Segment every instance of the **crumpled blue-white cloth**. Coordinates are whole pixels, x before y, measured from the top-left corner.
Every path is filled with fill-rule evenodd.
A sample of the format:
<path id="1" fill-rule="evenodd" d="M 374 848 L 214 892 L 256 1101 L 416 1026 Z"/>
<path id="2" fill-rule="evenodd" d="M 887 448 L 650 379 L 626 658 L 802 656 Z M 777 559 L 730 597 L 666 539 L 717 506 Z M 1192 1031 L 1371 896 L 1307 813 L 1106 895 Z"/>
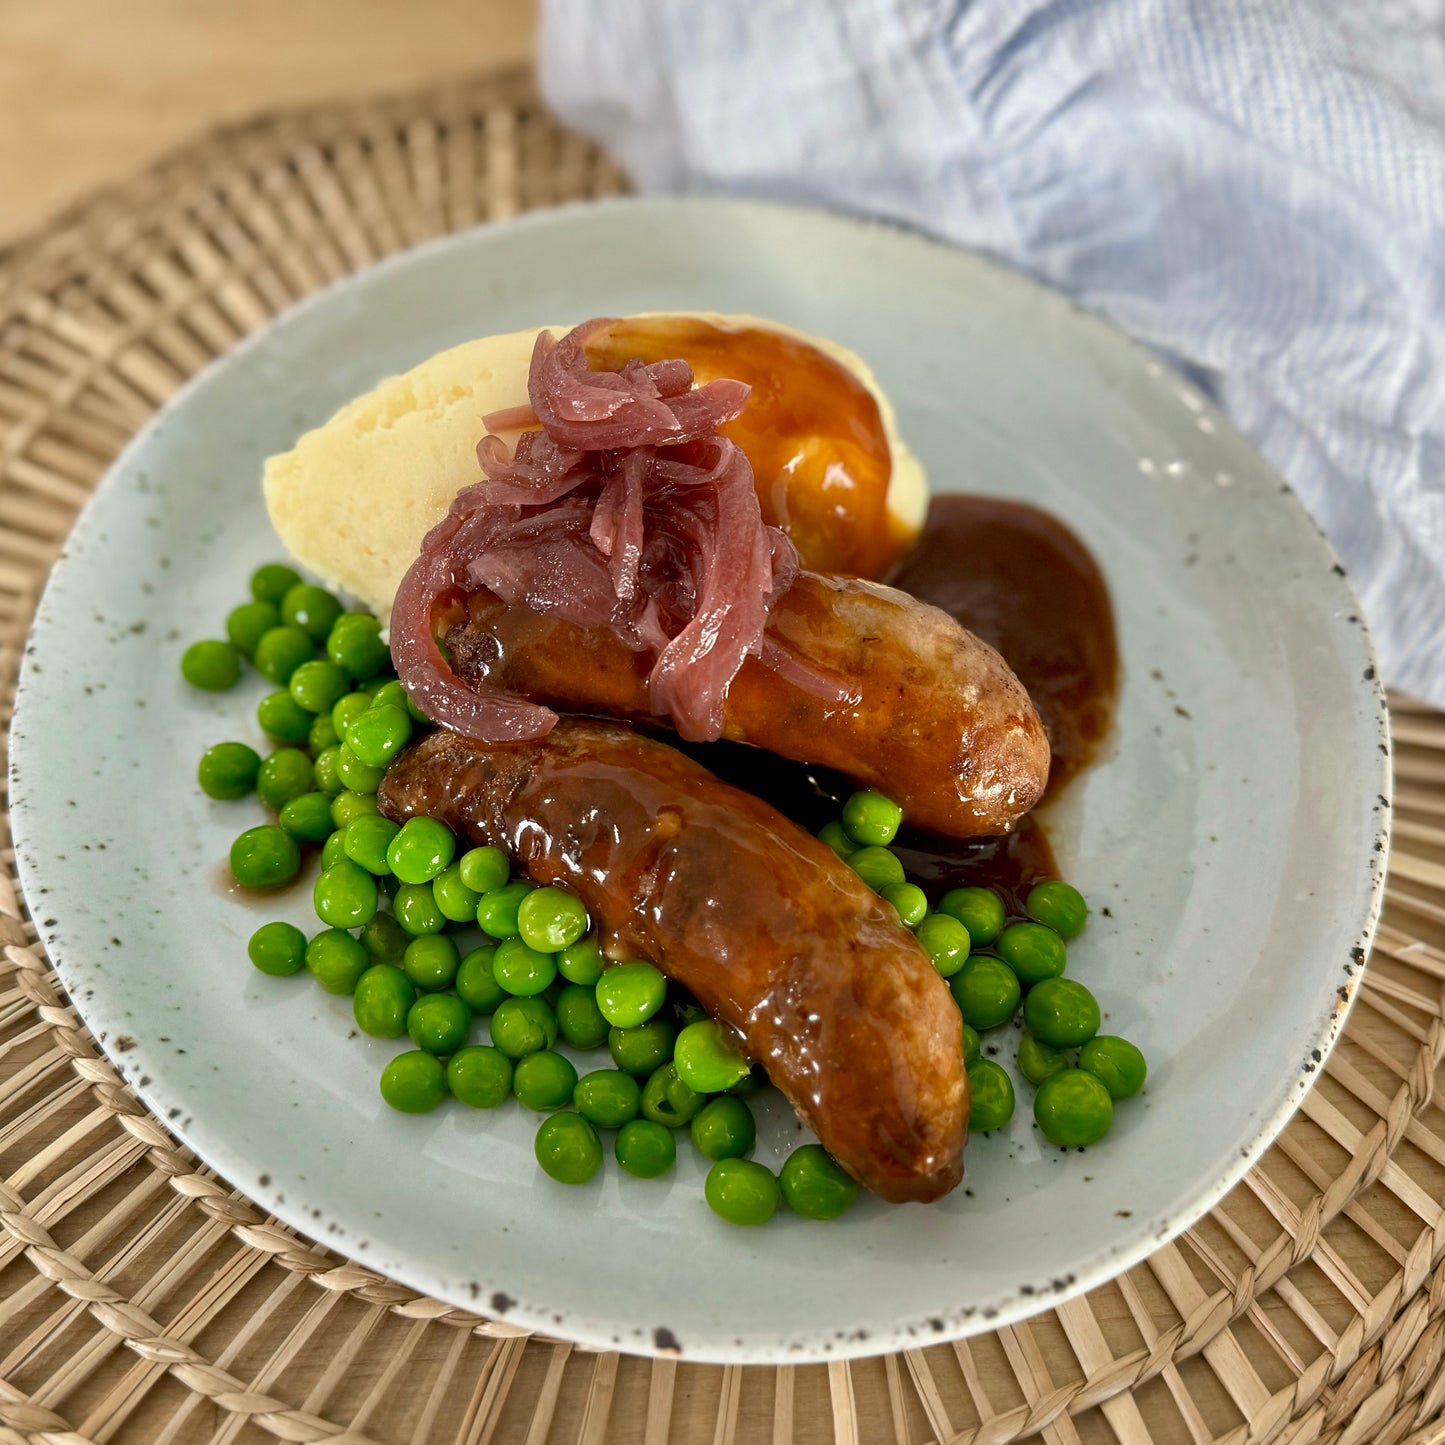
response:
<path id="1" fill-rule="evenodd" d="M 596 137 L 646 191 L 725 190 L 829 205 L 904 221 L 999 258 L 1064 290 L 1189 370 L 1291 481 L 1340 552 L 1361 595 L 1390 684 L 1445 706 L 1445 0 L 695 0 L 544 0 L 540 70 L 546 96 L 565 122 Z"/>

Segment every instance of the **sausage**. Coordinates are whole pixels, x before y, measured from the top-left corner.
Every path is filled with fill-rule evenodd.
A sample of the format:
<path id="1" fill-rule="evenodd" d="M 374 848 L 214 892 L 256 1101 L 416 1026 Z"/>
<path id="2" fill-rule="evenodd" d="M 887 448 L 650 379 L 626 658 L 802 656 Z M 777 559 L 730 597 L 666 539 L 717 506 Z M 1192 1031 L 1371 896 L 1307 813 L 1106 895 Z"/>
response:
<path id="1" fill-rule="evenodd" d="M 1026 691 L 998 653 L 943 612 L 894 589 L 859 579 L 804 572 L 772 606 L 768 636 L 821 674 L 853 685 L 853 697 L 842 702 L 822 697 L 753 658 L 747 659 L 729 687 L 723 735 L 804 762 L 831 767 L 899 802 L 909 823 L 955 837 L 1005 834 L 1041 799 L 1051 760 L 1047 735 Z M 445 638 L 458 675 L 558 709 L 634 720 L 648 720 L 647 655 L 633 651 L 606 625 L 581 625 L 503 602 L 484 590 L 468 598 L 468 614 Z"/>
<path id="2" fill-rule="evenodd" d="M 949 993 L 921 947 L 877 896 L 831 851 L 758 798 L 726 783 L 666 744 L 611 723 L 565 718 L 544 739 L 485 745 L 439 729 L 397 757 L 380 786 L 379 805 L 388 818 L 431 815 L 473 840 L 512 852 L 536 883 L 565 885 L 581 898 L 604 936 L 609 957 L 644 957 L 689 989 L 710 1014 L 734 1030 L 838 1161 L 863 1184 L 889 1201 L 934 1200 L 960 1181 L 967 1105 L 960 1019 Z"/>

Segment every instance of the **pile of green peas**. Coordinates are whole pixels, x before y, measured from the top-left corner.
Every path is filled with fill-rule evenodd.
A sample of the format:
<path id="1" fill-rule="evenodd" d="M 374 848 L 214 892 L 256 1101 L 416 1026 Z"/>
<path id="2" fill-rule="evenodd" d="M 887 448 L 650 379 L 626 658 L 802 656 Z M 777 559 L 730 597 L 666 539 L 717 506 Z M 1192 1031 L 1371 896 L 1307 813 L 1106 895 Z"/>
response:
<path id="1" fill-rule="evenodd" d="M 1005 1127 L 1015 1113 L 1015 1089 L 1009 1071 L 983 1053 L 982 1033 L 1010 1024 L 1021 1012 L 1024 1028 L 1015 1059 L 1019 1074 L 1035 1088 L 1034 1121 L 1047 1140 L 1062 1148 L 1082 1147 L 1100 1141 L 1112 1125 L 1114 1103 L 1139 1093 L 1148 1072 L 1143 1053 L 1126 1038 L 1100 1034 L 1101 1010 L 1089 988 L 1065 976 L 1068 942 L 1085 927 L 1089 911 L 1083 896 L 1068 883 L 1053 878 L 1036 884 L 1024 899 L 1024 916 L 1011 918 L 999 892 L 979 885 L 950 889 L 932 907 L 922 888 L 907 880 L 902 862 L 890 848 L 903 821 L 899 805 L 872 790 L 855 792 L 844 803 L 840 819 L 827 823 L 817 835 L 894 909 L 901 923 L 911 929 L 948 986 L 961 1015 L 964 1055 L 971 1096 L 970 1130 L 981 1133 Z"/>
<path id="2" fill-rule="evenodd" d="M 278 817 L 242 833 L 231 847 L 230 867 L 239 884 L 258 889 L 278 888 L 298 876 L 305 848 L 321 850 L 312 903 L 323 929 L 310 937 L 288 921 L 266 922 L 251 936 L 247 951 L 257 970 L 278 977 L 308 972 L 327 993 L 350 996 L 357 1030 L 371 1037 L 410 1041 L 380 1072 L 380 1096 L 399 1112 L 426 1114 L 450 1098 L 473 1108 L 496 1108 L 511 1098 L 544 1115 L 534 1142 L 539 1166 L 560 1183 L 585 1184 L 602 1167 L 602 1132 L 610 1132 L 617 1165 L 638 1178 L 655 1178 L 674 1167 L 680 1129 L 710 1164 L 704 1194 L 716 1214 L 734 1224 L 763 1224 L 783 1203 L 805 1218 L 834 1219 L 851 1205 L 859 1187 L 819 1145 L 796 1148 L 777 1174 L 750 1156 L 757 1128 L 746 1098 L 762 1083 L 721 1027 L 647 961 L 606 965 L 586 909 L 574 895 L 515 876 L 511 859 L 498 847 L 463 848 L 445 824 L 423 815 L 399 824 L 380 816 L 375 795 L 388 766 L 425 721 L 394 676 L 376 618 L 344 610 L 338 598 L 275 563 L 252 575 L 251 597 L 227 618 L 227 641 L 196 642 L 182 655 L 181 674 L 195 686 L 217 692 L 239 681 L 243 658 L 277 688 L 256 709 L 261 730 L 278 745 L 265 759 L 243 742 L 223 742 L 205 751 L 198 768 L 199 786 L 211 798 L 237 800 L 255 793 Z M 574 1051 L 607 1050 L 609 1065 L 580 1075 L 558 1041 Z M 485 1019 L 487 1043 L 474 1036 Z"/>

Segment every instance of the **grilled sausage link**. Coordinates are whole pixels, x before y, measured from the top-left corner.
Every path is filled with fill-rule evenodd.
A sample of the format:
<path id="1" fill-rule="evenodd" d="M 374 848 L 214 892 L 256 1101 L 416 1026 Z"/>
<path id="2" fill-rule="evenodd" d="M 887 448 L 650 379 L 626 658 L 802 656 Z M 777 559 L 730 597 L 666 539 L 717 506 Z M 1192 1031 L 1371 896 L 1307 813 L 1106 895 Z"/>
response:
<path id="1" fill-rule="evenodd" d="M 934 1200 L 960 1180 L 968 1098 L 957 1009 L 922 948 L 871 890 L 829 849 L 759 799 L 724 783 L 674 749 L 618 725 L 564 718 L 545 739 L 488 746 L 439 729 L 396 759 L 378 794 L 382 813 L 395 820 L 427 813 L 472 839 L 508 849 L 537 883 L 565 885 L 579 896 L 600 928 L 610 957 L 645 957 L 694 993 L 709 1013 L 733 1029 L 842 1165 L 885 1200 Z"/>
<path id="2" fill-rule="evenodd" d="M 1047 782 L 1050 758 L 1047 734 L 1022 684 L 997 652 L 941 611 L 893 589 L 858 579 L 804 572 L 772 607 L 768 636 L 821 675 L 852 685 L 851 701 L 826 700 L 750 657 L 729 686 L 723 735 L 804 762 L 832 767 L 896 800 L 910 823 L 956 837 L 1004 834 L 1040 800 Z M 558 709 L 641 721 L 648 718 L 647 656 L 631 651 L 607 625 L 583 626 L 507 604 L 483 590 L 468 599 L 468 618 L 452 628 L 446 640 L 458 675 Z"/>

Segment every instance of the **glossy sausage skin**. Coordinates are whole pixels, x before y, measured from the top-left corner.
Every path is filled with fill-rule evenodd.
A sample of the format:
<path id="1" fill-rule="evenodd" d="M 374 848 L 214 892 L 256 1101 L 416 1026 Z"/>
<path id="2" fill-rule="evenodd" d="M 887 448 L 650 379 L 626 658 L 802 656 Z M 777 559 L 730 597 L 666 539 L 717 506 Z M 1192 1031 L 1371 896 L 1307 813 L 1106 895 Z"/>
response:
<path id="1" fill-rule="evenodd" d="M 691 991 L 710 1014 L 738 1031 L 747 1054 L 761 1063 L 833 1155 L 868 1188 L 892 1201 L 933 1200 L 960 1181 L 967 1101 L 959 1016 L 946 987 L 915 939 L 867 886 L 827 848 L 759 799 L 721 781 L 673 748 L 614 724 L 564 718 L 547 737 L 533 742 L 487 745 L 439 729 L 397 758 L 378 794 L 382 813 L 395 820 L 428 813 L 473 840 L 507 848 L 537 883 L 566 885 L 582 899 L 603 934 L 609 957 L 646 957 Z"/>
<path id="2" fill-rule="evenodd" d="M 726 705 L 724 737 L 762 747 L 791 759 L 832 767 L 898 801 L 910 823 L 955 837 L 1004 834 L 1039 801 L 1047 782 L 1050 756 L 1046 732 L 1024 688 L 997 652 L 944 613 L 901 592 L 864 580 L 804 572 L 772 607 L 768 636 L 825 675 L 853 685 L 854 699 L 842 702 L 821 699 L 750 657 L 732 682 Z M 469 616 L 446 637 L 459 675 L 564 710 L 642 721 L 648 717 L 646 656 L 630 651 L 606 625 L 583 626 L 508 605 L 483 590 L 468 599 Z"/>

